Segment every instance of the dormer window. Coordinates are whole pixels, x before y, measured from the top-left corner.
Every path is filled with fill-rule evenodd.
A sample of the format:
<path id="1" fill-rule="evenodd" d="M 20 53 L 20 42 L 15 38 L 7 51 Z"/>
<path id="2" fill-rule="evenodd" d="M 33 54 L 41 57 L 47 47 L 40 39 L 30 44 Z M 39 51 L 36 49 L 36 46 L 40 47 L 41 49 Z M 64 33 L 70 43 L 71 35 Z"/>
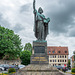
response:
<path id="1" fill-rule="evenodd" d="M 49 55 L 51 53 L 49 50 Z"/>
<path id="2" fill-rule="evenodd" d="M 55 51 L 52 52 L 55 53 Z"/>
<path id="3" fill-rule="evenodd" d="M 60 53 L 60 51 L 57 52 Z"/>
<path id="4" fill-rule="evenodd" d="M 64 52 L 67 53 L 67 51 Z"/>

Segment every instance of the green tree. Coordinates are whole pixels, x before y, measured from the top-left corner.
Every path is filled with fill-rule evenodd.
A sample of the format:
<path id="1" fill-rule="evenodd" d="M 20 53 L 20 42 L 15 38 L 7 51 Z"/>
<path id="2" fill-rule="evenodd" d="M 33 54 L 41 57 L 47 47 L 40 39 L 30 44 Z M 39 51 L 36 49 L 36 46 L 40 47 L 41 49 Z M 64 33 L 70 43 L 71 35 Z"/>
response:
<path id="1" fill-rule="evenodd" d="M 75 51 L 73 52 L 74 56 L 74 69 L 75 67 Z"/>
<path id="2" fill-rule="evenodd" d="M 24 49 L 24 50 L 28 50 L 32 52 L 32 45 L 30 43 L 26 43 Z"/>
<path id="3" fill-rule="evenodd" d="M 70 62 L 70 58 L 68 61 L 68 66 L 69 68 L 71 63 Z"/>
<path id="4" fill-rule="evenodd" d="M 22 63 L 22 64 L 26 65 L 30 64 L 30 62 L 31 52 L 29 50 L 25 50 L 21 52 L 21 58 L 20 56 Z"/>
<path id="5" fill-rule="evenodd" d="M 22 49 L 21 40 L 19 36 L 20 35 L 14 34 L 14 31 L 12 30 L 7 29 L 9 28 L 5 28 L 0 26 L 0 58 L 2 59 L 4 56 L 4 59 L 15 59 L 20 56 L 20 53 Z"/>

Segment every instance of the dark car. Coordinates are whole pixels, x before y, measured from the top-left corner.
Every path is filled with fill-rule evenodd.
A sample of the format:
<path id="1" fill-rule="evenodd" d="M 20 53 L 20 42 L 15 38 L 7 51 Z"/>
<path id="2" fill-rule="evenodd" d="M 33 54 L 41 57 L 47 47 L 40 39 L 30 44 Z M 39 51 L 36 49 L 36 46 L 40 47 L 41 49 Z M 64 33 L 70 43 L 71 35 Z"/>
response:
<path id="1" fill-rule="evenodd" d="M 8 70 L 9 69 L 9 65 L 7 64 L 1 64 L 0 66 L 4 68 L 4 70 Z"/>
<path id="2" fill-rule="evenodd" d="M 18 66 L 14 65 L 10 65 L 9 68 L 13 68 L 17 71 L 19 69 Z"/>
<path id="3" fill-rule="evenodd" d="M 62 71 L 65 71 L 63 72 L 68 71 L 68 68 L 66 66 L 62 66 Z"/>

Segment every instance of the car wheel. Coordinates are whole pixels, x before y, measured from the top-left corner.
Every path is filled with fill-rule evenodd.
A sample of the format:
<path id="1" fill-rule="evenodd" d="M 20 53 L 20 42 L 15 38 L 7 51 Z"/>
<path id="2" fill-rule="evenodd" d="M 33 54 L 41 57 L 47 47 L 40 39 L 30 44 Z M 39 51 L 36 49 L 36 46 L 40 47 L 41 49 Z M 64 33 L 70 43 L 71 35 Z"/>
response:
<path id="1" fill-rule="evenodd" d="M 6 67 L 4 70 L 6 71 Z"/>

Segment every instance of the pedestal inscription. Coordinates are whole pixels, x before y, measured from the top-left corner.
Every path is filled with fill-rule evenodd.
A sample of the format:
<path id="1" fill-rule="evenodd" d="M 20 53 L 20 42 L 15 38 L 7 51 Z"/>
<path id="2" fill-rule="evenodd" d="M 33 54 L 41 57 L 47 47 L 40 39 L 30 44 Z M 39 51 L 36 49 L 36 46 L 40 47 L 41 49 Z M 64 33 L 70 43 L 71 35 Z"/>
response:
<path id="1" fill-rule="evenodd" d="M 45 53 L 45 46 L 34 46 L 34 53 Z"/>
<path id="2" fill-rule="evenodd" d="M 46 57 L 33 57 L 32 61 L 47 61 Z"/>

